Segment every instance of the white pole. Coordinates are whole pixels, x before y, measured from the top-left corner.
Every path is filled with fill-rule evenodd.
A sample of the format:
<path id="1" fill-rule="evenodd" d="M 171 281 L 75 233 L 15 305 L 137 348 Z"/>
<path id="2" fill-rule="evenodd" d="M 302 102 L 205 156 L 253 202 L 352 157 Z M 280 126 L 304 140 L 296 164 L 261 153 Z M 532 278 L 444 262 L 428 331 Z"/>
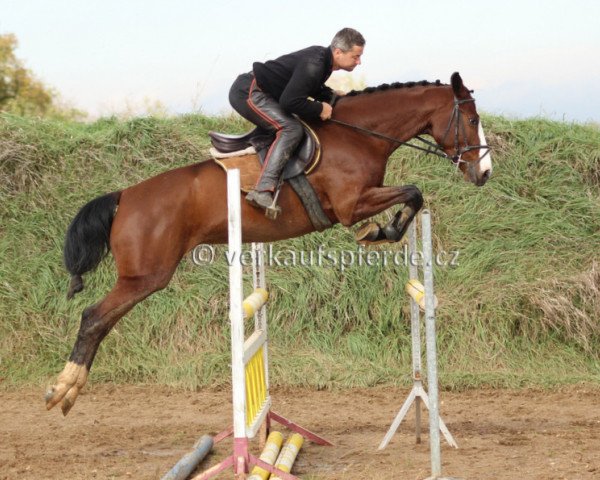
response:
<path id="1" fill-rule="evenodd" d="M 422 221 L 424 285 L 425 293 L 425 319 L 427 363 L 429 403 L 430 445 L 432 478 L 438 478 L 441 474 L 441 463 L 440 440 L 437 365 L 435 319 L 435 312 L 433 282 L 433 261 L 430 210 L 424 210 L 421 215 Z"/>
<path id="2" fill-rule="evenodd" d="M 240 178 L 239 169 L 227 170 L 228 223 L 228 260 L 231 262 L 229 266 L 231 342 L 232 360 L 232 375 L 234 438 L 240 438 L 245 437 L 246 394 L 244 386 L 245 377 L 243 344 L 244 346 L 244 339 L 243 308 L 242 310 L 243 294 L 242 265 L 241 261 L 242 247 Z"/>
<path id="3" fill-rule="evenodd" d="M 411 326 L 412 348 L 413 385 L 421 386 L 421 343 L 420 320 L 420 311 L 419 306 L 415 300 L 411 298 L 410 302 L 411 308 Z M 408 246 L 409 259 L 408 257 L 410 279 L 414 279 L 419 280 L 417 261 L 421 260 L 417 256 L 417 230 L 416 226 L 417 220 L 416 216 L 409 227 L 408 236 L 409 241 Z M 415 396 L 415 427 L 416 443 L 421 443 L 421 396 Z"/>

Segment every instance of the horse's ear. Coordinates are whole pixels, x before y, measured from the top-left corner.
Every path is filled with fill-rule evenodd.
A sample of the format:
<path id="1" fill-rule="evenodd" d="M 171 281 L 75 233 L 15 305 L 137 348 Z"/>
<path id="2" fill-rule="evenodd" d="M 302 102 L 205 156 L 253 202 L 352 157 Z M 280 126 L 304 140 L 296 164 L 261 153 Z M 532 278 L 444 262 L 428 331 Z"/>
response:
<path id="1" fill-rule="evenodd" d="M 455 97 L 459 97 L 461 90 L 463 86 L 463 81 L 459 73 L 458 72 L 454 72 L 451 77 L 451 83 Z"/>

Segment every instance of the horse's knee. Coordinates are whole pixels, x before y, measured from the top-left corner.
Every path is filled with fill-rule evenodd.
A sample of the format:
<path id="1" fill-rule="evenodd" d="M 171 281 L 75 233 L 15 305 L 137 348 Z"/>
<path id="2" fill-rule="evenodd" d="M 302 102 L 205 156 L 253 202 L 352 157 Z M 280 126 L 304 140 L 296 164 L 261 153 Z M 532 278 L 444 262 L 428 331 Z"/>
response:
<path id="1" fill-rule="evenodd" d="M 415 211 L 418 212 L 422 208 L 424 203 L 424 199 L 422 193 L 417 187 L 415 193 L 415 198 L 414 202 L 415 206 Z"/>
<path id="2" fill-rule="evenodd" d="M 414 185 L 406 185 L 404 188 L 406 189 L 408 194 L 410 197 L 407 202 L 411 203 L 414 208 L 416 214 L 422 207 L 424 203 L 423 196 L 419 188 Z"/>

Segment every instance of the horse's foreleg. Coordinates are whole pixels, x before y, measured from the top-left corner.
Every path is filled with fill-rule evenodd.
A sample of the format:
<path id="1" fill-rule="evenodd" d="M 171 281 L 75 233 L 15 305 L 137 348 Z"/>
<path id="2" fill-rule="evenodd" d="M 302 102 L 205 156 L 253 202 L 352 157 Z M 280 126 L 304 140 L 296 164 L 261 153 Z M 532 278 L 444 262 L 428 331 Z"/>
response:
<path id="1" fill-rule="evenodd" d="M 370 188 L 359 198 L 353 213 L 353 224 L 377 214 L 394 205 L 405 203 L 404 207 L 395 214 L 392 220 L 382 227 L 378 223 L 372 222 L 363 225 L 356 234 L 357 241 L 364 244 L 397 242 L 401 240 L 411 222 L 423 205 L 423 198 L 419 189 L 413 185 L 404 186 L 378 187 Z"/>
<path id="2" fill-rule="evenodd" d="M 64 415 L 68 413 L 87 380 L 88 374 L 99 346 L 103 339 L 120 319 L 139 302 L 160 288 L 164 288 L 171 277 L 172 272 L 168 275 L 139 276 L 119 278 L 115 286 L 101 302 L 85 309 L 82 315 L 79 332 L 68 362 L 57 380 L 56 384 L 49 388 L 45 397 L 47 410 L 62 401 L 61 409 Z"/>

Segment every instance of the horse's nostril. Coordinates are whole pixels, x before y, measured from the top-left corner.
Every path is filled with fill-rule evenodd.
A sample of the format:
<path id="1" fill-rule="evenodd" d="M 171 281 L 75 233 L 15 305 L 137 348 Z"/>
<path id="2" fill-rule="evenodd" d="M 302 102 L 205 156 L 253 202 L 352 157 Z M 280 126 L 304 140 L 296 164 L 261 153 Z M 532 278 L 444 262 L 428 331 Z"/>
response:
<path id="1" fill-rule="evenodd" d="M 488 180 L 491 174 L 491 171 L 488 169 L 483 172 L 482 179 L 485 183 Z"/>

